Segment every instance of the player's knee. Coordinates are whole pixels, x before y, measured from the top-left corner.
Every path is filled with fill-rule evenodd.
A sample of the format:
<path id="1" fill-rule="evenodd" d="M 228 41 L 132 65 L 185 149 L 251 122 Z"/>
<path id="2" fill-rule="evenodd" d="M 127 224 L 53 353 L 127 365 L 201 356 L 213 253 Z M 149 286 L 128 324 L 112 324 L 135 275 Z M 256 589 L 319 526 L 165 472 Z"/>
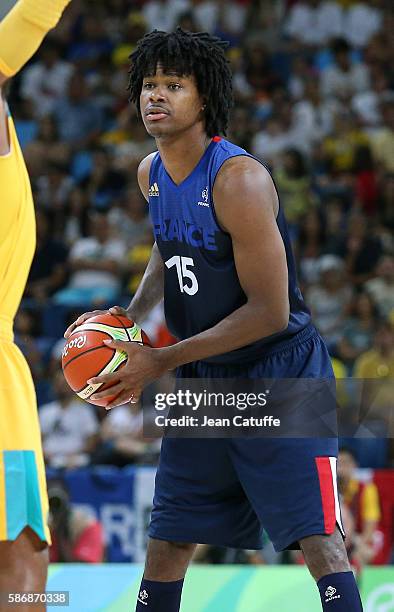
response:
<path id="1" fill-rule="evenodd" d="M 20 591 L 44 591 L 47 578 L 48 562 L 48 546 L 43 542 L 29 529 L 24 529 L 15 541 L 0 542 L 0 590 L 10 590 L 13 588 Z"/>
<path id="2" fill-rule="evenodd" d="M 348 571 L 350 568 L 348 558 L 342 537 L 337 531 L 329 536 L 312 536 L 301 540 L 300 544 L 304 555 L 305 561 L 311 574 L 315 580 L 319 580 L 322 576 L 337 572 Z"/>
<path id="3" fill-rule="evenodd" d="M 178 580 L 184 577 L 190 560 L 193 554 L 196 545 L 190 543 L 165 541 L 161 540 L 150 539 L 148 545 L 147 555 L 144 574 L 146 579 L 155 580 Z"/>

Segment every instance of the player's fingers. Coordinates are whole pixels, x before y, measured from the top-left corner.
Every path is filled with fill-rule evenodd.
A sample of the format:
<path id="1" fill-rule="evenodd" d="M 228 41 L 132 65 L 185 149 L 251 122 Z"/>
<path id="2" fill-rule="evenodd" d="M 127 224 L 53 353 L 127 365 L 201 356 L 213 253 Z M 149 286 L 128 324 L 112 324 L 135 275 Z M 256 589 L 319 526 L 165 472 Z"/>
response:
<path id="1" fill-rule="evenodd" d="M 109 396 L 117 395 L 123 391 L 124 390 L 124 386 L 123 384 L 119 382 L 119 383 L 108 388 L 102 391 L 96 393 L 96 392 L 91 395 L 89 399 L 93 400 L 93 401 L 102 399 Z"/>
<path id="2" fill-rule="evenodd" d="M 67 328 L 64 334 L 65 339 L 66 338 L 71 334 L 74 329 L 83 323 L 87 319 L 97 315 L 98 314 L 102 314 L 103 311 L 91 311 L 93 312 L 88 312 L 81 315 Z"/>
<path id="3" fill-rule="evenodd" d="M 103 340 L 103 345 L 104 344 L 110 348 L 117 349 L 124 352 L 129 352 L 134 350 L 135 348 L 134 344 L 135 345 L 137 343 L 133 343 L 129 341 L 125 341 L 106 339 L 107 340 Z"/>
<path id="4" fill-rule="evenodd" d="M 67 338 L 71 335 L 72 331 L 74 330 L 77 325 L 76 321 L 75 321 L 68 327 L 64 333 L 64 337 Z"/>
<path id="5" fill-rule="evenodd" d="M 109 308 L 109 312 L 112 314 L 125 316 L 128 317 L 128 315 L 127 311 L 123 308 L 119 306 L 116 306 Z"/>
<path id="6" fill-rule="evenodd" d="M 91 378 L 87 380 L 87 384 L 92 385 L 94 385 L 103 383 L 115 382 L 119 382 L 119 375 L 118 371 L 113 373 L 105 374 L 95 377 Z"/>

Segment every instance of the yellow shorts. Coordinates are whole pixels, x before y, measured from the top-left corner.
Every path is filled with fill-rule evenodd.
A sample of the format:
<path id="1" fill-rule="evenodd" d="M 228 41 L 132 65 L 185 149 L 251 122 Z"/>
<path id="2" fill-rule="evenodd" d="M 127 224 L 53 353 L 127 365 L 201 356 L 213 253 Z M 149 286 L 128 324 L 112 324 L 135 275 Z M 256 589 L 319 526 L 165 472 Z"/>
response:
<path id="1" fill-rule="evenodd" d="M 47 524 L 48 504 L 44 463 L 43 458 L 35 392 L 30 370 L 22 353 L 12 341 L 12 332 L 1 327 L 0 332 L 0 540 L 14 540 L 27 525 L 34 530 L 41 540 L 50 542 L 50 536 Z"/>

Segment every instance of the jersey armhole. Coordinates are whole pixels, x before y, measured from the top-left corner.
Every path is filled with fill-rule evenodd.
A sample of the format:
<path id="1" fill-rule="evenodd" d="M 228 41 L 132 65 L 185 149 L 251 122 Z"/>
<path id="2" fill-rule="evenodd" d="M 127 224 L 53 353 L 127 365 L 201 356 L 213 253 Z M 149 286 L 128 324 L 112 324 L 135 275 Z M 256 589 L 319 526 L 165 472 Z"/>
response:
<path id="1" fill-rule="evenodd" d="M 244 153 L 238 153 L 240 154 L 233 155 L 223 160 L 219 167 L 217 169 L 215 173 L 212 181 L 211 190 L 211 199 L 212 205 L 211 210 L 216 224 L 220 230 L 226 235 L 230 236 L 229 232 L 223 229 L 218 220 L 216 213 L 214 199 L 213 195 L 213 191 L 216 179 L 219 172 L 225 162 L 236 157 L 249 157 L 256 160 L 258 162 L 266 169 L 273 183 L 278 202 L 278 210 L 275 218 L 277 222 L 281 209 L 280 199 L 278 190 L 276 184 L 272 175 L 269 169 L 261 160 L 254 156 L 250 154 Z"/>

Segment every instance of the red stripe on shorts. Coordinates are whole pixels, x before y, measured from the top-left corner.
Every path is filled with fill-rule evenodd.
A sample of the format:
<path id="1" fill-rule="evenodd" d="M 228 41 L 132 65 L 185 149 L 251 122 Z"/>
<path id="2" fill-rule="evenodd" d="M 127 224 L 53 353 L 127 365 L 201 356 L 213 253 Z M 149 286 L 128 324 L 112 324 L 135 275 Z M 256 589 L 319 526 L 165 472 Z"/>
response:
<path id="1" fill-rule="evenodd" d="M 325 533 L 329 534 L 333 533 L 336 523 L 335 506 L 335 502 L 332 472 L 329 457 L 317 457 L 315 458 L 319 479 L 322 502 L 322 506 L 324 518 L 324 523 Z"/>

